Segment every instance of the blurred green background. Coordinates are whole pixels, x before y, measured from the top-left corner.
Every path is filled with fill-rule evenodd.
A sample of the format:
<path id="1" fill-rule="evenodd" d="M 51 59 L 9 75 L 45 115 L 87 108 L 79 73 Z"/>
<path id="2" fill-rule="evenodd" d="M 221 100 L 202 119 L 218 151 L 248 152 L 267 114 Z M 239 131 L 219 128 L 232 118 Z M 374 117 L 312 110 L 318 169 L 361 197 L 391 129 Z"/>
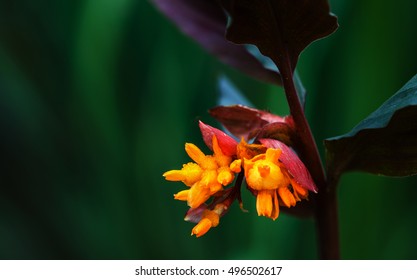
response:
<path id="1" fill-rule="evenodd" d="M 172 194 L 182 189 L 182 184 L 163 181 L 162 173 L 166 170 L 180 168 L 188 159 L 183 149 L 184 142 L 192 142 L 203 147 L 197 124 L 198 119 L 217 126 L 206 111 L 215 105 L 218 93 L 216 82 L 219 75 L 226 73 L 256 106 L 282 114 L 288 112 L 281 89 L 257 82 L 221 64 L 207 54 L 190 39 L 184 36 L 146 0 L 34 1 L 30 0 L 0 1 L 0 259 L 308 259 L 317 257 L 314 223 L 311 219 L 300 219 L 283 214 L 276 222 L 256 215 L 254 198 L 245 193 L 244 201 L 249 213 L 242 213 L 235 204 L 219 226 L 200 239 L 189 236 L 193 225 L 182 221 L 187 205 L 172 199 Z M 390 2 L 350 0 L 331 0 L 332 11 L 339 16 L 340 28 L 335 34 L 310 46 L 301 56 L 298 69 L 308 93 L 307 112 L 318 143 L 326 138 L 347 132 L 395 92 L 417 72 L 417 29 L 415 23 L 417 1 L 407 0 Z M 416 178 L 388 178 L 356 173 L 343 175 L 339 189 L 342 257 L 350 259 L 417 259 L 417 248 L 414 241 L 417 232 Z"/>

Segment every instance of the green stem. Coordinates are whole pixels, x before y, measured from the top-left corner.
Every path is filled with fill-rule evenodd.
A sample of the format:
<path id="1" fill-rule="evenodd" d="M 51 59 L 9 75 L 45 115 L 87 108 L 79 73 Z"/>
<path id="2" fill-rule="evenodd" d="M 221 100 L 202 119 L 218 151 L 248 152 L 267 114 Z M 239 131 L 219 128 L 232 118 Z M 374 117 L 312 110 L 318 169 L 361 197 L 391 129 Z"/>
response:
<path id="1" fill-rule="evenodd" d="M 315 214 L 318 239 L 319 255 L 321 259 L 340 259 L 339 244 L 338 221 L 338 212 L 336 194 L 335 188 L 336 180 L 330 185 L 326 180 L 325 174 L 316 143 L 307 120 L 301 103 L 296 90 L 293 79 L 293 70 L 291 66 L 289 56 L 287 56 L 279 69 L 282 77 L 283 84 L 290 110 L 290 112 L 295 124 L 299 141 L 298 150 L 303 161 L 309 170 L 319 190 L 316 201 Z"/>

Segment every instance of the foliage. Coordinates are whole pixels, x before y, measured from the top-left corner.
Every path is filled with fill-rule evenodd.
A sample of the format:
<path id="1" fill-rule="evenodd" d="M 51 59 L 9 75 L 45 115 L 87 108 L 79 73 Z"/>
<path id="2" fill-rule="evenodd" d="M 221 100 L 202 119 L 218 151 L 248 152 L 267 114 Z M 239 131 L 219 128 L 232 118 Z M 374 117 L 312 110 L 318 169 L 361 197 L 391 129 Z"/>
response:
<path id="1" fill-rule="evenodd" d="M 324 37 L 334 32 L 338 26 L 336 17 L 330 14 L 329 6 L 326 0 L 314 1 L 260 0 L 255 2 L 243 0 L 221 0 L 218 6 L 216 1 L 212 8 L 218 11 L 224 10 L 224 16 L 228 17 L 225 39 L 238 44 L 251 44 L 257 47 L 262 54 L 274 62 L 280 76 L 290 111 L 290 115 L 281 120 L 269 121 L 268 113 L 237 105 L 230 107 L 219 107 L 211 110 L 211 114 L 235 135 L 249 139 L 255 136 L 255 143 L 260 143 L 262 147 L 275 141 L 281 144 L 267 146 L 270 156 L 257 165 L 248 165 L 244 164 L 243 168 L 259 168 L 255 186 L 249 172 L 245 171 L 246 181 L 249 189 L 259 185 L 260 192 L 256 192 L 258 215 L 276 218 L 277 214 L 271 204 L 288 204 L 283 196 L 270 199 L 272 184 L 277 191 L 282 190 L 278 181 L 272 180 L 270 170 L 275 170 L 284 161 L 278 156 L 272 156 L 272 146 L 284 153 L 286 145 L 279 141 L 283 139 L 294 149 L 309 170 L 320 191 L 315 200 L 315 217 L 318 234 L 320 258 L 339 258 L 339 227 L 336 189 L 341 174 L 346 171 L 355 169 L 386 175 L 412 175 L 416 173 L 417 165 L 416 141 L 417 130 L 412 120 L 417 112 L 415 105 L 416 92 L 414 79 L 369 117 L 363 121 L 347 135 L 327 140 L 326 147 L 328 149 L 327 178 L 324 172 L 316 144 L 304 112 L 305 101 L 304 90 L 298 94 L 295 82 L 294 73 L 300 53 L 313 41 Z M 157 5 L 182 28 L 193 26 L 194 21 L 187 18 L 175 18 L 178 8 L 174 3 L 187 6 L 187 1 L 180 0 L 172 1 L 157 0 Z M 258 158 L 261 152 L 240 155 L 238 151 L 238 159 L 244 163 Z M 212 30 L 207 30 L 198 25 L 199 29 L 198 37 L 213 34 Z M 209 1 L 201 0 L 192 2 L 192 7 L 204 7 Z M 274 139 L 259 139 L 259 133 L 278 137 Z M 207 43 L 197 39 L 200 44 L 211 49 L 213 42 Z M 189 206 L 195 208 L 190 204 L 191 194 L 196 187 L 193 185 L 188 196 Z M 204 14 L 204 9 L 198 8 L 198 12 Z M 164 9 L 166 1 L 170 9 Z M 196 37 L 196 33 L 190 33 L 191 37 Z M 169 172 L 188 172 L 185 170 Z M 279 175 L 279 167 L 275 174 Z"/>
<path id="2" fill-rule="evenodd" d="M 187 158 L 181 148 L 184 141 L 202 142 L 196 126 L 196 117 L 209 121 L 210 117 L 204 111 L 216 105 L 216 78 L 225 72 L 257 107 L 283 115 L 288 112 L 279 88 L 250 80 L 228 67 L 218 63 L 182 34 L 146 1 L 78 1 L 0 1 L 0 149 L 1 153 L 0 188 L 0 255 L 2 259 L 296 259 L 316 258 L 315 232 L 312 220 L 283 215 L 277 224 L 256 217 L 256 210 L 247 203 L 249 213 L 243 214 L 234 206 L 221 226 L 204 238 L 195 240 L 188 236 L 189 225 L 181 221 L 186 208 L 171 200 L 175 187 L 167 186 L 160 174 L 170 166 L 180 165 Z M 305 111 L 321 149 L 321 140 L 347 131 L 381 104 L 416 73 L 416 40 L 414 23 L 416 1 L 387 2 L 381 5 L 380 1 L 331 1 L 332 12 L 338 15 L 340 29 L 330 38 L 310 45 L 301 55 L 297 69 L 308 91 Z M 342 257 L 358 259 L 416 259 L 414 237 L 417 230 L 415 177 L 397 179 L 354 172 L 345 174 L 340 181 L 339 196 Z M 259 80 L 268 80 L 262 75 Z"/>

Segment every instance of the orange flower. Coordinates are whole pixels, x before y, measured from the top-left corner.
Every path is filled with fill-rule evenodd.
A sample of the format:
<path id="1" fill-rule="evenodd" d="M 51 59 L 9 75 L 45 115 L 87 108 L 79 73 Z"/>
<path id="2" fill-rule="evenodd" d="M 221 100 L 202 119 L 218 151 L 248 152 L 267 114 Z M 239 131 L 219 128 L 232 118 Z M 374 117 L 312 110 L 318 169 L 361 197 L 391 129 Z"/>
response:
<path id="1" fill-rule="evenodd" d="M 185 217 L 186 221 L 197 223 L 192 230 L 191 234 L 200 237 L 207 233 L 211 228 L 218 226 L 221 217 L 226 213 L 233 202 L 238 200 L 240 207 L 244 211 L 241 196 L 241 186 L 245 177 L 248 188 L 256 198 L 256 207 L 259 216 L 265 216 L 274 220 L 279 216 L 279 206 L 293 207 L 299 201 L 308 197 L 308 191 L 318 191 L 307 169 L 294 151 L 281 141 L 269 138 L 257 139 L 256 144 L 248 144 L 243 137 L 239 144 L 234 139 L 223 132 L 215 128 L 200 122 L 200 127 L 204 142 L 213 151 L 213 155 L 205 155 L 196 145 L 189 143 L 185 144 L 185 150 L 193 161 L 183 165 L 182 169 L 167 171 L 163 175 L 167 181 L 182 181 L 188 188 L 175 194 L 174 198 L 181 201 L 186 201 L 190 208 Z M 287 139 L 280 134 L 274 130 L 284 128 L 278 131 L 287 137 L 291 127 L 285 123 L 271 123 L 267 128 L 259 131 L 257 135 L 265 135 L 278 136 Z M 238 130 L 244 134 L 249 134 L 244 125 Z M 236 174 L 239 174 L 233 186 L 223 189 L 234 181 Z M 270 116 L 264 112 L 262 116 Z M 243 110 L 239 106 L 238 111 Z M 288 138 L 288 144 L 292 140 Z M 243 108 L 245 113 L 248 110 Z M 210 202 L 206 203 L 211 198 Z"/>
<path id="2" fill-rule="evenodd" d="M 226 206 L 222 204 L 218 204 L 214 209 L 215 210 L 204 210 L 202 214 L 201 220 L 198 223 L 192 230 L 191 236 L 192 235 L 196 235 L 196 237 L 200 237 L 209 231 L 210 228 L 215 227 L 219 224 L 220 217 L 221 215 L 227 208 Z"/>
<path id="3" fill-rule="evenodd" d="M 259 216 L 265 216 L 275 220 L 279 214 L 279 203 L 287 207 L 295 206 L 297 201 L 299 201 L 303 198 L 307 198 L 308 194 L 308 190 L 298 184 L 295 179 L 291 176 L 283 163 L 279 161 L 282 151 L 281 149 L 268 148 L 265 153 L 260 154 L 250 159 L 244 159 L 244 165 L 246 181 L 249 187 L 257 197 L 256 207 Z"/>
<path id="4" fill-rule="evenodd" d="M 225 155 L 219 145 L 216 135 L 213 135 L 212 140 L 213 155 L 205 155 L 196 145 L 188 143 L 185 146 L 186 152 L 195 163 L 184 164 L 182 170 L 172 170 L 164 173 L 163 175 L 167 181 L 181 181 L 190 188 L 174 195 L 174 199 L 186 201 L 191 208 L 197 208 L 211 197 L 214 194 L 222 190 L 224 185 L 225 186 L 229 185 L 234 179 L 234 174 L 240 172 L 241 160 L 233 160 L 232 156 Z"/>

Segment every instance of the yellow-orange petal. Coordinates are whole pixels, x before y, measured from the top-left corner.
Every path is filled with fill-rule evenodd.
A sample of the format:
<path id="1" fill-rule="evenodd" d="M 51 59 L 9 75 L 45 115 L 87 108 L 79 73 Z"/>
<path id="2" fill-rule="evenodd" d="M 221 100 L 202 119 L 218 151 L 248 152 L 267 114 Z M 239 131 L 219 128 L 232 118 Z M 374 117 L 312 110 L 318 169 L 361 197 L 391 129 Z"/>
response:
<path id="1" fill-rule="evenodd" d="M 242 160 L 240 159 L 236 160 L 234 160 L 230 165 L 230 170 L 235 173 L 239 173 L 241 172 L 241 168 Z"/>
<path id="2" fill-rule="evenodd" d="M 258 216 L 262 216 L 271 217 L 272 212 L 273 208 L 272 197 L 272 192 L 268 190 L 262 190 L 258 192 L 257 196 L 256 209 L 257 207 Z"/>
<path id="3" fill-rule="evenodd" d="M 214 156 L 206 156 L 205 160 L 202 162 L 200 166 L 205 170 L 216 170 L 219 166 Z"/>
<path id="4" fill-rule="evenodd" d="M 205 170 L 202 175 L 202 179 L 198 182 L 199 188 L 205 188 L 211 194 L 213 194 L 218 191 L 222 189 L 222 185 L 217 181 L 218 174 L 216 169 L 208 169 L 210 170 Z"/>
<path id="5" fill-rule="evenodd" d="M 212 224 L 212 227 L 216 227 L 219 223 L 220 218 L 219 214 L 215 211 L 209 210 L 205 210 L 202 215 L 203 220 L 205 218 L 210 220 Z"/>
<path id="6" fill-rule="evenodd" d="M 253 166 L 249 165 L 252 168 L 247 169 L 246 165 L 245 167 L 246 179 L 247 183 L 252 189 L 259 190 L 269 190 L 276 189 L 283 186 L 287 184 L 288 179 L 283 175 L 278 165 L 275 164 L 269 161 L 263 160 L 259 160 L 254 162 Z"/>
<path id="7" fill-rule="evenodd" d="M 303 187 L 293 180 L 291 180 L 291 185 L 293 186 L 294 192 L 295 192 L 302 198 L 307 198 L 308 196 L 308 190 Z"/>
<path id="8" fill-rule="evenodd" d="M 188 199 L 189 190 L 184 190 L 182 191 L 181 191 L 176 194 L 174 194 L 174 199 L 182 201 L 187 201 Z"/>
<path id="9" fill-rule="evenodd" d="M 270 174 L 271 170 L 271 166 L 266 164 L 259 164 L 257 167 L 258 171 L 260 176 L 264 178 L 268 176 Z"/>
<path id="10" fill-rule="evenodd" d="M 186 179 L 182 180 L 184 184 L 188 186 L 192 186 L 195 183 L 200 180 L 202 175 L 203 171 L 199 165 L 194 163 L 186 163 L 188 164 L 184 164 L 182 170 L 185 175 L 185 178 Z"/>
<path id="11" fill-rule="evenodd" d="M 196 208 L 198 207 L 210 198 L 210 188 L 204 186 L 199 183 L 196 183 L 191 187 L 189 191 L 187 200 L 188 206 L 192 208 Z"/>
<path id="12" fill-rule="evenodd" d="M 163 174 L 163 178 L 164 176 L 166 180 L 171 181 L 181 181 L 185 179 L 185 174 L 181 171 L 183 170 L 171 170 L 166 172 Z"/>
<path id="13" fill-rule="evenodd" d="M 202 175 L 203 171 L 200 167 L 200 166 L 194 163 L 186 163 L 188 164 L 184 164 L 182 169 L 180 170 L 174 170 L 168 171 L 163 174 L 166 180 L 171 181 L 182 181 L 185 185 L 190 186 L 191 186 L 195 183 L 200 180 Z"/>
<path id="14" fill-rule="evenodd" d="M 214 183 L 209 186 L 210 194 L 211 195 L 212 195 L 222 190 L 223 188 L 221 184 L 217 182 L 215 183 Z"/>
<path id="15" fill-rule="evenodd" d="M 256 156 L 260 154 L 264 154 L 267 149 L 265 146 L 258 144 L 249 144 L 242 138 L 241 142 L 237 145 L 237 157 L 240 159 L 251 159 Z"/>
<path id="16" fill-rule="evenodd" d="M 199 183 L 203 186 L 208 187 L 213 184 L 216 183 L 217 183 L 217 171 L 216 169 L 212 169 L 210 170 L 205 170 L 202 174 L 202 175 L 201 179 Z"/>
<path id="17" fill-rule="evenodd" d="M 185 146 L 185 150 L 191 159 L 193 159 L 196 163 L 201 164 L 204 160 L 206 156 L 197 146 L 191 143 L 186 143 Z"/>
<path id="18" fill-rule="evenodd" d="M 217 181 L 224 186 L 226 186 L 230 184 L 233 180 L 234 179 L 234 175 L 228 167 L 222 167 L 217 170 L 218 172 Z"/>
<path id="19" fill-rule="evenodd" d="M 281 199 L 285 206 L 289 207 L 297 205 L 296 204 L 296 200 L 294 196 L 291 192 L 287 187 L 283 187 L 278 189 L 278 193 Z"/>
<path id="20" fill-rule="evenodd" d="M 278 160 L 282 152 L 280 149 L 278 149 L 268 148 L 266 152 L 266 160 L 277 164 L 278 162 Z"/>
<path id="21" fill-rule="evenodd" d="M 270 217 L 272 220 L 276 220 L 278 218 L 279 214 L 279 203 L 277 193 L 277 191 L 274 191 L 273 194 L 272 199 L 273 197 L 273 207 L 272 212 Z"/>
<path id="22" fill-rule="evenodd" d="M 216 227 L 219 223 L 220 216 L 219 215 L 216 211 L 206 210 L 205 209 L 202 215 L 202 218 L 196 226 L 192 229 L 192 234 L 190 235 L 194 235 L 194 234 L 198 237 L 202 236 L 203 235 L 208 232 L 208 230 L 212 227 Z"/>
<path id="23" fill-rule="evenodd" d="M 191 235 L 196 235 L 197 238 L 202 236 L 203 235 L 207 233 L 212 226 L 212 224 L 210 220 L 206 218 L 201 220 L 200 221 L 192 230 L 192 231 Z"/>

